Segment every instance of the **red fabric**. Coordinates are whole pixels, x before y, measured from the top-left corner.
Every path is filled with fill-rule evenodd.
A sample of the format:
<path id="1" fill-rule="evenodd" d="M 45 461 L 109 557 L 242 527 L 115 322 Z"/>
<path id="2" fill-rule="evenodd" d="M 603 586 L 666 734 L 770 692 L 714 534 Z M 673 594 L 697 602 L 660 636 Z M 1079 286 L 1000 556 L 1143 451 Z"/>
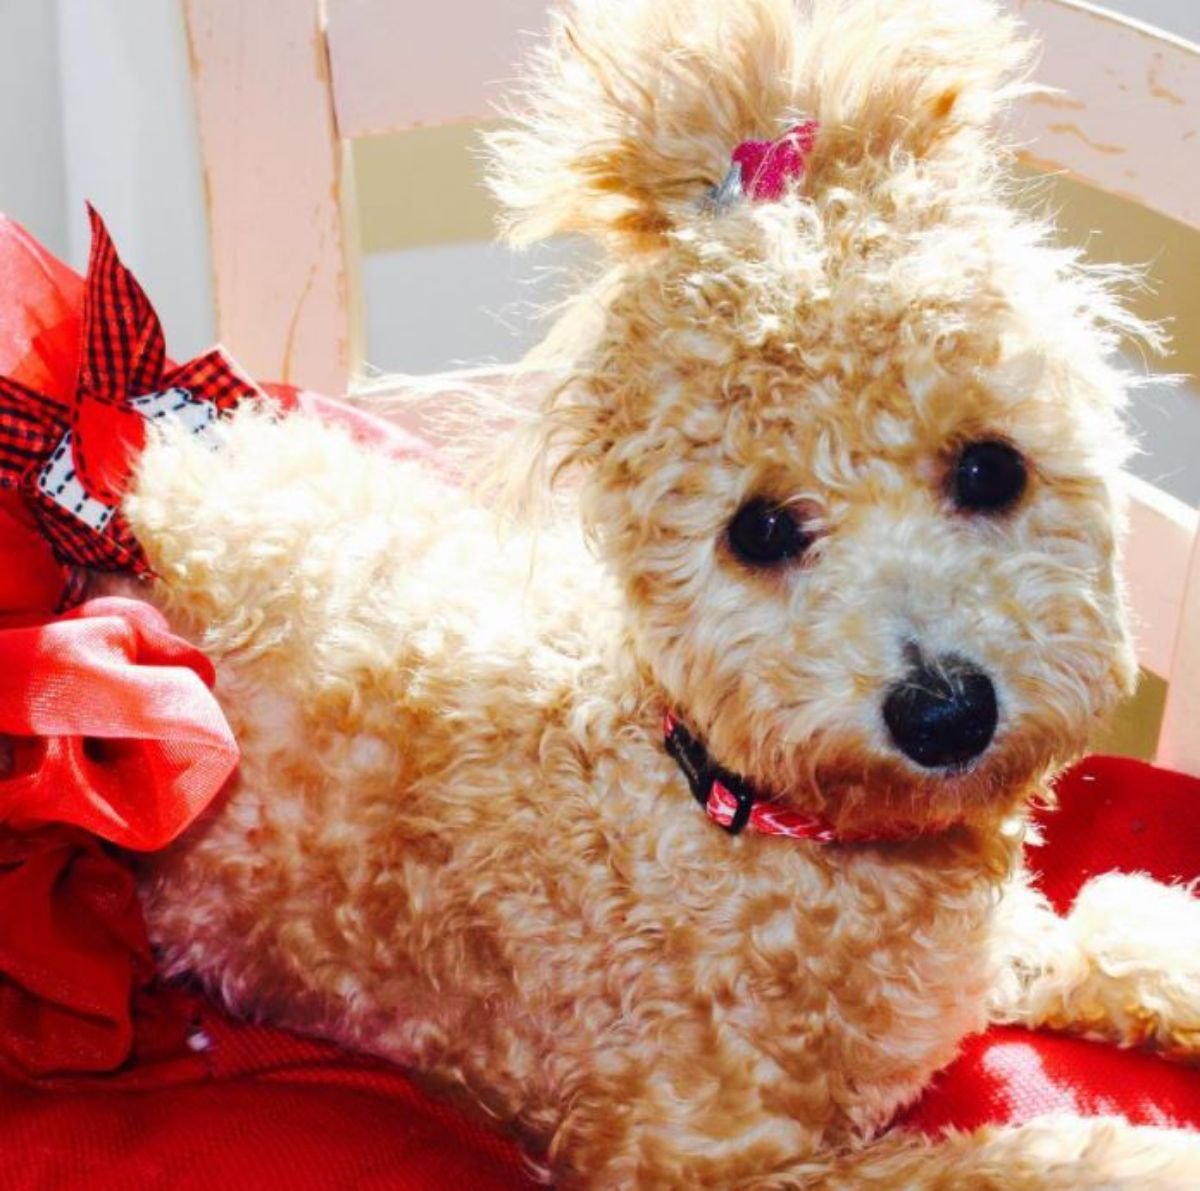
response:
<path id="1" fill-rule="evenodd" d="M 1200 780 L 1156 768 L 1128 758 L 1095 756 L 1084 759 L 1057 784 L 1059 807 L 1039 817 L 1048 846 L 1030 849 L 1030 864 L 1039 874 L 1039 885 L 1059 914 L 1068 912 L 1080 887 L 1093 876 L 1109 871 L 1145 873 L 1165 883 L 1187 882 L 1200 877 Z"/>
<path id="2" fill-rule="evenodd" d="M 0 372 L 18 383 L 63 402 L 72 391 L 78 366 L 83 283 L 79 276 L 56 259 L 14 222 L 0 214 Z M 41 535 L 29 531 L 37 524 L 19 492 L 0 486 L 0 609 L 21 609 L 21 600 L 28 600 L 28 610 L 52 609 L 67 582 L 66 568 L 55 559 L 50 544 Z"/>
<path id="3" fill-rule="evenodd" d="M 0 776 L 0 823 L 16 829 L 52 822 L 72 824 L 129 849 L 155 850 L 170 842 L 207 806 L 236 767 L 238 752 L 232 733 L 209 689 L 215 677 L 210 662 L 196 649 L 170 634 L 161 615 L 147 604 L 112 598 L 92 601 L 59 620 L 0 629 L 0 669 L 7 677 L 0 689 L 0 735 L 10 738 L 10 772 Z"/>
<path id="4" fill-rule="evenodd" d="M 22 1080 L 62 1071 L 108 1071 L 120 1066 L 130 1055 L 134 1038 L 130 1005 L 135 992 L 149 984 L 155 970 L 131 871 L 84 831 L 56 827 L 18 834 L 0 833 L 0 902 L 11 912 L 0 934 L 0 1076 Z"/>
<path id="5" fill-rule="evenodd" d="M 103 329 L 93 316 L 80 368 L 82 283 L 15 225 L 0 219 L 0 288 L 0 350 L 3 396 L 23 395 L 27 403 L 0 410 L 0 471 L 8 487 L 0 493 L 0 826 L 0 1042 L 0 1073 L 27 1079 L 63 1071 L 110 1071 L 154 1038 L 182 1038 L 179 1025 L 145 1000 L 155 970 L 129 868 L 99 842 L 104 839 L 132 849 L 159 849 L 190 824 L 220 790 L 237 763 L 237 744 L 209 688 L 215 675 L 200 651 L 170 634 L 161 615 L 141 602 L 118 599 L 95 600 L 56 620 L 48 615 L 57 604 L 81 591 L 78 572 L 53 556 L 44 526 L 21 485 L 43 449 L 63 433 L 77 374 L 85 395 L 107 391 L 94 363 L 103 352 L 122 353 L 96 336 L 118 336 L 137 321 L 143 338 L 121 358 L 150 360 L 133 380 L 138 383 L 162 364 L 152 312 L 114 315 Z M 93 256 L 92 307 L 114 301 L 138 307 L 136 283 L 123 274 L 100 226 Z M 97 298 L 97 286 L 111 283 L 113 293 Z"/>
<path id="6" fill-rule="evenodd" d="M 401 1096 L 386 1082 L 365 1086 L 322 1085 L 290 1080 L 252 1080 L 230 1083 L 197 1083 L 162 1092 L 49 1094 L 29 1089 L 0 1087 L 0 1144 L 5 1156 L 4 1186 L 10 1191 L 80 1188 L 97 1191 L 161 1188 L 176 1191 L 255 1191 L 275 1187 L 292 1191 L 526 1191 L 538 1185 L 520 1171 L 517 1155 L 499 1156 L 446 1125 L 429 1110 L 430 1102 L 408 1087 Z"/>
<path id="7" fill-rule="evenodd" d="M 51 545 L 39 532 L 33 515 L 18 492 L 0 488 L 0 610 L 22 613 L 53 610 L 70 584 L 69 569 L 55 558 Z"/>
<path id="8" fill-rule="evenodd" d="M 902 1126 L 935 1136 L 949 1128 L 969 1130 L 991 1122 L 1020 1123 L 1046 1113 L 1067 1112 L 1085 1116 L 1120 1115 L 1134 1123 L 1200 1128 L 1200 1075 L 1194 1067 L 1172 1064 L 1148 1052 L 1121 1050 L 1104 1043 L 1012 1027 L 997 1027 L 967 1040 L 957 1061 L 937 1078 L 916 1106 L 901 1119 Z"/>
<path id="9" fill-rule="evenodd" d="M 151 1001 L 168 1001 L 164 1017 L 188 1023 L 189 1044 L 164 1045 L 161 1031 L 154 1050 L 138 1055 L 138 1061 L 102 1079 L 72 1074 L 27 1085 L 0 1080 L 0 1150 L 7 1158 L 4 1186 L 81 1186 L 121 1189 L 144 1186 L 257 1188 L 277 1184 L 291 1188 L 371 1187 L 435 1191 L 459 1187 L 482 1191 L 527 1191 L 535 1184 L 517 1147 L 440 1097 L 429 1094 L 396 1067 L 283 1031 L 236 1022 L 197 995 L 178 988 L 159 988 Z M 24 1167 L 12 1155 L 27 1155 Z"/>
<path id="10" fill-rule="evenodd" d="M 73 390 L 78 370 L 84 281 L 13 221 L 0 213 L 0 341 L 0 372 L 20 383 L 64 403 Z"/>
<path id="11" fill-rule="evenodd" d="M 20 616 L 0 620 L 0 785 L 0 904 L 8 909 L 0 927 L 0 1073 L 36 1076 L 63 1070 L 100 1071 L 115 1069 L 129 1058 L 134 1041 L 133 999 L 155 974 L 131 872 L 99 844 L 101 838 L 135 849 L 161 848 L 189 825 L 217 794 L 237 764 L 237 746 L 211 692 L 212 666 L 196 649 L 169 634 L 161 615 L 145 604 L 117 598 L 91 601 L 57 622 Z"/>

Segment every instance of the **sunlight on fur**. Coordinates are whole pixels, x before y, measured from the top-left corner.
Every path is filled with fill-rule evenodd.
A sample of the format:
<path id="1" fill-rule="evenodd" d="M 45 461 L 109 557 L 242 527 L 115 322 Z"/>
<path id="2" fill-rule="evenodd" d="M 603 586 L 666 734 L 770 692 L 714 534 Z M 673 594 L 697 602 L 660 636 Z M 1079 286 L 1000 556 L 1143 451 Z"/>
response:
<path id="1" fill-rule="evenodd" d="M 1200 1043 L 1200 910 L 1191 892 L 1128 878 L 1057 920 L 1020 871 L 1024 812 L 1134 681 L 1115 556 L 1126 376 L 1115 348 L 1122 334 L 1154 335 L 1121 309 L 1118 271 L 1090 270 L 1017 208 L 1002 109 L 1028 88 L 1032 54 L 1015 23 L 985 0 L 576 0 L 562 8 L 490 150 L 507 233 L 517 244 L 564 231 L 592 236 L 606 255 L 595 282 L 573 301 L 537 372 L 543 391 L 534 406 L 462 388 L 455 439 L 504 437 L 479 495 L 417 463 L 397 464 L 306 418 L 238 413 L 216 451 L 175 432 L 147 447 L 125 510 L 159 577 L 150 597 L 218 663 L 218 694 L 242 745 L 242 769 L 220 807 L 144 872 L 146 911 L 169 971 L 193 973 L 237 1011 L 338 1040 L 424 1071 L 518 1133 L 561 1187 L 1132 1188 L 1200 1186 L 1200 1137 L 1106 1120 L 1047 1120 L 928 1142 L 883 1128 L 990 1018 L 1078 1031 L 1194 1056 Z M 663 743 L 665 711 L 769 810 L 818 825 L 834 842 L 728 833 L 707 817 Z M 778 137 L 804 118 L 818 122 L 815 143 L 777 201 L 716 200 L 737 146 Z M 1174 952 L 1135 929 L 1141 905 L 1193 944 Z M 535 518 L 538 490 L 555 486 L 558 503 Z"/>

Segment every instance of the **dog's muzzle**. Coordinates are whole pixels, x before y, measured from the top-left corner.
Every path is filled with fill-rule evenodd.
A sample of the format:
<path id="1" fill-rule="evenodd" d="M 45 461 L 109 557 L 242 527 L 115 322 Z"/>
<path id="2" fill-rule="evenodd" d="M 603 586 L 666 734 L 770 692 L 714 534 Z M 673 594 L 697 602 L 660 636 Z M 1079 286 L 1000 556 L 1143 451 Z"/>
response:
<path id="1" fill-rule="evenodd" d="M 992 740 L 999 719 L 994 687 L 987 675 L 973 664 L 955 656 L 948 655 L 929 663 L 919 659 L 906 678 L 891 688 L 883 704 L 884 720 L 895 744 L 906 757 L 924 768 L 954 768 L 964 766 L 984 752 Z"/>

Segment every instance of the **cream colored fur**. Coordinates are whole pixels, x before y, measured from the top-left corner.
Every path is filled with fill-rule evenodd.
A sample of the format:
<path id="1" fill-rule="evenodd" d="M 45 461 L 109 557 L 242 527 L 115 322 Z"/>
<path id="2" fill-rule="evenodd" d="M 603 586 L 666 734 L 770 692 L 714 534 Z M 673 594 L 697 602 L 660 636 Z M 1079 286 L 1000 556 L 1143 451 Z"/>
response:
<path id="1" fill-rule="evenodd" d="M 1007 151 L 993 124 L 1027 57 L 1008 24 L 983 0 L 862 0 L 793 9 L 790 0 L 576 0 L 533 69 L 521 124 L 496 138 L 497 185 L 518 238 L 581 229 L 610 251 L 566 380 L 506 450 L 522 467 L 578 477 L 569 517 L 526 536 L 418 466 L 395 464 L 306 419 L 239 413 L 216 449 L 169 432 L 146 448 L 126 510 L 159 576 L 151 597 L 217 661 L 219 695 L 242 745 L 242 768 L 221 804 L 169 852 L 146 865 L 148 920 L 170 971 L 194 973 L 235 1009 L 384 1055 L 457 1087 L 523 1136 L 563 1187 L 1200 1187 L 1200 1137 L 1109 1121 L 1047 1120 L 929 1143 L 880 1130 L 991 1016 L 1158 1046 L 1186 1058 L 1200 1051 L 1200 950 L 1197 900 L 1136 877 L 1096 881 L 1062 922 L 1019 874 L 1023 811 L 1131 683 L 1133 667 L 1115 569 L 1115 475 L 1126 450 L 1118 413 L 1128 381 L 1110 361 L 1125 318 L 1104 284 L 1007 203 Z M 966 653 L 993 676 L 1001 712 L 996 741 L 969 773 L 918 770 L 891 745 L 879 708 L 913 641 L 929 653 Z M 662 746 L 660 720 L 668 706 L 683 715 L 720 761 L 781 802 L 856 830 L 957 822 L 909 843 L 832 846 L 723 832 L 705 818 Z M 801 112 L 822 125 L 800 193 L 715 214 L 703 201 L 739 140 L 776 134 Z M 988 434 L 1012 440 L 1030 463 L 1030 491 L 1008 515 L 972 518 L 950 507 L 945 478 L 960 444 Z M 800 564 L 763 574 L 733 558 L 724 533 L 740 504 L 755 495 L 796 506 L 819 537 Z"/>

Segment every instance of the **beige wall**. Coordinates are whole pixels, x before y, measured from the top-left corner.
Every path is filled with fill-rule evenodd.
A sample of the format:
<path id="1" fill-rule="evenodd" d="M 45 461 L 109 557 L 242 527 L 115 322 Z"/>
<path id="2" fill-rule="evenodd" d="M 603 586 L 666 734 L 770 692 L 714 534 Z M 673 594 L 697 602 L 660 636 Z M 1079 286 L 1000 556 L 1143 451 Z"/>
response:
<path id="1" fill-rule="evenodd" d="M 362 140 L 352 144 L 361 236 L 365 254 L 402 250 L 413 247 L 491 239 L 494 232 L 495 207 L 483 185 L 480 128 L 468 126 L 418 129 L 403 135 Z"/>
<path id="2" fill-rule="evenodd" d="M 63 254 L 68 247 L 64 210 L 65 178 L 60 87 L 57 18 L 55 5 L 44 0 L 0 0 L 0 111 L 0 210 L 21 222 L 53 250 Z"/>
<path id="3" fill-rule="evenodd" d="M 212 343 L 213 325 L 209 262 L 201 178 L 188 75 L 180 0 L 0 0 L 0 210 L 22 223 L 77 269 L 86 265 L 89 237 L 84 201 L 94 202 L 108 223 L 124 257 L 153 296 L 175 354 L 191 355 Z"/>

